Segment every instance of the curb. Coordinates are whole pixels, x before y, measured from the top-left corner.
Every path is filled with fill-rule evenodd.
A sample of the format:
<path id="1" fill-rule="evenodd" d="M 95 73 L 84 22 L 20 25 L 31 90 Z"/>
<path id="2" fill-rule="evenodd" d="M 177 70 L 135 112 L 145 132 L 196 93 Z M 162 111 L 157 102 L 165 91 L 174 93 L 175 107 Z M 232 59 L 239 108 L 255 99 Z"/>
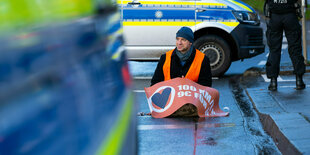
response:
<path id="1" fill-rule="evenodd" d="M 273 96 L 268 90 L 260 88 L 246 88 L 245 92 L 253 106 L 259 117 L 261 122 L 264 129 L 271 137 L 281 153 L 284 154 L 298 154 L 296 155 L 303 154 L 310 154 L 310 145 L 307 139 L 310 139 L 310 134 L 299 134 L 302 133 L 308 133 L 310 127 L 309 120 L 306 120 L 302 114 L 298 112 L 289 112 L 278 100 L 278 99 Z"/>
<path id="2" fill-rule="evenodd" d="M 247 89 L 245 91 L 251 102 L 255 110 L 258 114 L 264 130 L 270 135 L 278 148 L 282 154 L 293 155 L 302 155 L 302 154 L 281 131 L 278 126 L 275 122 L 271 115 L 264 113 L 260 112 L 257 106 L 250 95 Z"/>
<path id="3" fill-rule="evenodd" d="M 297 155 L 302 154 L 290 141 L 280 130 L 278 126 L 277 126 L 275 122 L 270 115 L 261 113 L 255 108 L 256 111 L 259 115 L 259 117 L 264 129 L 272 138 L 281 153 L 289 155 Z"/>
<path id="4" fill-rule="evenodd" d="M 287 155 L 285 154 L 292 155 L 300 155 L 305 153 L 309 153 L 309 150 L 305 150 L 303 145 L 296 141 L 296 137 L 292 136 L 292 133 L 298 134 L 303 128 L 296 126 L 296 132 L 291 132 L 291 128 L 285 128 L 291 125 L 287 124 L 283 126 L 283 119 L 280 118 L 283 116 L 294 121 L 299 121 L 302 115 L 294 113 L 288 113 L 285 109 L 267 90 L 259 88 L 249 88 L 245 87 L 244 90 L 249 99 L 258 115 L 262 124 L 263 128 L 271 137 L 281 153 Z M 248 70 L 243 73 L 243 77 L 252 76 L 260 76 L 261 74 L 265 74 L 265 68 L 257 68 L 255 67 Z M 279 75 L 292 75 L 293 71 L 293 67 L 287 63 L 282 63 Z M 306 63 L 306 72 L 304 72 L 309 74 L 310 70 L 310 65 Z M 305 120 L 309 122 L 306 128 L 310 129 L 309 120 Z"/>

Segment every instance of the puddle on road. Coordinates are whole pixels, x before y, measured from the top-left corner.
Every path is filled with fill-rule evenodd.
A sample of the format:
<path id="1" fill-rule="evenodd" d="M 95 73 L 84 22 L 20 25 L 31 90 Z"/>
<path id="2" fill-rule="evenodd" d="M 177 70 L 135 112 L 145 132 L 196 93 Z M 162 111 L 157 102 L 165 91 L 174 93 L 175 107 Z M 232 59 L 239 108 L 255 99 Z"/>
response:
<path id="1" fill-rule="evenodd" d="M 200 144 L 205 145 L 209 145 L 213 146 L 217 145 L 217 143 L 214 138 L 210 137 L 207 138 L 203 140 L 201 140 L 199 144 L 202 145 Z"/>

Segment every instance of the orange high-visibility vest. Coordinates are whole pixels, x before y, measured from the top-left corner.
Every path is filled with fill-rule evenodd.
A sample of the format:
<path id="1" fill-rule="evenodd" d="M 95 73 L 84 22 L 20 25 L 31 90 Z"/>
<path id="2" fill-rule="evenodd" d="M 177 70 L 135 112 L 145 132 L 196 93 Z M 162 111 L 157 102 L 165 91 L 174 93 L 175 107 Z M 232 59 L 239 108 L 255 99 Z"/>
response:
<path id="1" fill-rule="evenodd" d="M 198 82 L 198 80 L 201 68 L 201 65 L 203 61 L 205 55 L 203 53 L 196 49 L 196 54 L 194 59 L 185 77 L 186 78 L 191 80 L 195 82 Z M 163 66 L 164 80 L 170 80 L 171 78 L 170 72 L 171 64 L 171 56 L 174 50 L 169 50 L 171 51 L 166 52 L 166 58 L 165 62 Z"/>

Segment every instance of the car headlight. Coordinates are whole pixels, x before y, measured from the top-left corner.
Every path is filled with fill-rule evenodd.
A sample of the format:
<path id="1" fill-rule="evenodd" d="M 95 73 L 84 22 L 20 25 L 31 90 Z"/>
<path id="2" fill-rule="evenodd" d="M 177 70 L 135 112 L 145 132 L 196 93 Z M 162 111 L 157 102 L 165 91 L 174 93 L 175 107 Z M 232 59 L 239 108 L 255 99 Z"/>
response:
<path id="1" fill-rule="evenodd" d="M 260 19 L 258 15 L 256 13 L 243 11 L 233 11 L 234 16 L 236 17 L 239 22 L 244 23 L 250 24 L 253 25 L 259 25 L 260 23 Z"/>

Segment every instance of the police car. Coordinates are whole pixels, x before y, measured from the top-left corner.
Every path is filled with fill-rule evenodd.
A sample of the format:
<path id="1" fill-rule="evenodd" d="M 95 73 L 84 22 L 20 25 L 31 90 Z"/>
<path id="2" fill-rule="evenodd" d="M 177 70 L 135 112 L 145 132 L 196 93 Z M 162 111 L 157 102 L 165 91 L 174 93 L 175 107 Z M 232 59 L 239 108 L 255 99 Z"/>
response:
<path id="1" fill-rule="evenodd" d="M 255 10 L 248 5 L 238 0 L 184 0 L 135 0 L 131 1 L 125 0 L 119 0 L 118 3 L 121 10 L 121 16 L 128 55 L 130 60 L 159 60 L 160 55 L 175 47 L 175 35 L 178 29 L 183 26 L 188 26 L 193 30 L 195 37 L 195 47 L 208 56 L 211 62 L 212 76 L 218 76 L 223 75 L 230 66 L 232 61 L 253 57 L 264 52 L 263 36 L 263 32 L 260 26 L 260 19 Z"/>
<path id="2" fill-rule="evenodd" d="M 120 13 L 110 0 L 101 0 L 65 1 L 61 0 L 49 1 L 42 1 L 24 0 L 22 1 L 1 1 L 0 30 L 0 149 L 0 155 L 33 154 L 63 154 L 84 155 L 101 154 L 105 155 L 118 154 L 135 155 L 137 150 L 136 114 L 133 94 L 130 86 L 131 81 L 127 62 L 126 53 L 123 46 L 122 29 L 120 22 Z M 15 5 L 20 3 L 24 5 Z"/>

